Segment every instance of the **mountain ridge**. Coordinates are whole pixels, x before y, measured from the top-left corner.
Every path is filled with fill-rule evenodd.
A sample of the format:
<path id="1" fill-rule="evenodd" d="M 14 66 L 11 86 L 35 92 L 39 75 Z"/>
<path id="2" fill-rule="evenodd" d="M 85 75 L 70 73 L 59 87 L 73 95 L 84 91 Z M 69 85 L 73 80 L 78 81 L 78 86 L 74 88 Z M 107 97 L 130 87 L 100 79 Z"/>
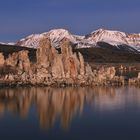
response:
<path id="1" fill-rule="evenodd" d="M 104 29 L 101 28 L 101 29 L 96 30 L 86 35 L 82 36 L 71 34 L 68 30 L 62 29 L 55 29 L 39 34 L 33 34 L 26 37 L 16 42 L 14 45 L 27 47 L 32 48 L 37 48 L 39 47 L 39 43 L 42 38 L 49 38 L 53 47 L 58 48 L 59 48 L 62 39 L 66 38 L 74 44 L 78 48 L 85 48 L 96 47 L 100 47 L 98 44 L 98 42 L 104 42 L 109 44 L 113 46 L 118 49 L 122 49 L 118 46 L 129 46 L 128 48 L 129 52 L 131 49 L 132 51 L 135 50 L 140 51 L 140 34 L 132 33 L 132 34 L 119 31 L 108 30 Z"/>

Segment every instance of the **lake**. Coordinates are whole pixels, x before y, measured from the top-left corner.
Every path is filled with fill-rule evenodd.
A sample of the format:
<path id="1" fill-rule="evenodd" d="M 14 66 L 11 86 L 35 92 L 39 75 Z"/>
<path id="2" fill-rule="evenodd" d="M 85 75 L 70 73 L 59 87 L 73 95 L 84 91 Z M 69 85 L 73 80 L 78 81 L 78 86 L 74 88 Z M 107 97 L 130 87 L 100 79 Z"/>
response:
<path id="1" fill-rule="evenodd" d="M 73 87 L 65 88 L 45 88 L 41 87 L 23 88 L 6 88 L 0 89 L 0 139 L 5 140 L 13 139 L 14 140 L 68 140 L 122 140 L 140 140 L 140 88 L 136 87 L 129 87 L 98 87 L 92 88 L 88 87 L 82 88 L 71 88 Z"/>

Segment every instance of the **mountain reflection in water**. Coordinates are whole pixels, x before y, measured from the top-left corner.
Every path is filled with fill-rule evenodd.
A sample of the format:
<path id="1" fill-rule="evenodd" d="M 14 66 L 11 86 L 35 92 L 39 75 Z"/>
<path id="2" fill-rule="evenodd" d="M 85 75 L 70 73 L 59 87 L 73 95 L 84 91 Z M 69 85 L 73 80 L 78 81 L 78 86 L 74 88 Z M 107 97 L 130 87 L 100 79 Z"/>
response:
<path id="1" fill-rule="evenodd" d="M 42 128 L 50 128 L 54 126 L 56 122 L 56 121 L 60 122 L 61 126 L 65 129 L 69 127 L 72 121 L 76 115 L 82 115 L 84 108 L 88 105 L 93 110 L 97 110 L 100 112 L 112 111 L 118 109 L 123 109 L 127 103 L 132 104 L 130 103 L 140 106 L 140 99 L 139 88 L 132 87 L 126 88 L 128 87 L 114 88 L 107 87 L 85 88 L 42 88 L 44 87 L 38 88 L 34 87 L 32 88 L 21 88 L 5 89 L 1 89 L 0 92 L 0 118 L 4 117 L 5 113 L 5 112 L 12 113 L 15 115 L 17 115 L 22 118 L 28 118 L 30 110 L 34 107 L 38 116 L 41 129 Z"/>

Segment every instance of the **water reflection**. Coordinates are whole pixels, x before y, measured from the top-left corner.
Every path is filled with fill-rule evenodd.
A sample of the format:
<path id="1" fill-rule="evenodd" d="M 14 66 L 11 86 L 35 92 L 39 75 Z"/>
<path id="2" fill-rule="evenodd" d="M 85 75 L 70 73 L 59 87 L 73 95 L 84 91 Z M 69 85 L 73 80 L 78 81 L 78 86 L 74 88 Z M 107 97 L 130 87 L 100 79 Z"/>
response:
<path id="1" fill-rule="evenodd" d="M 0 115 L 4 117 L 5 112 L 9 112 L 19 116 L 22 118 L 28 118 L 30 113 L 30 110 L 34 107 L 38 116 L 41 129 L 42 128 L 49 128 L 54 126 L 57 120 L 58 121 L 59 121 L 64 129 L 69 127 L 70 124 L 72 120 L 73 119 L 78 115 L 82 114 L 83 111 L 86 106 L 90 106 L 93 110 L 98 110 L 99 112 L 103 112 L 112 111 L 118 109 L 122 109 L 129 105 L 134 104 L 132 105 L 140 106 L 140 90 L 137 88 L 133 87 L 109 88 L 111 87 L 105 88 L 106 87 L 98 88 L 63 88 L 37 88 L 33 87 L 35 88 L 27 88 L 1 89 L 0 92 Z"/>

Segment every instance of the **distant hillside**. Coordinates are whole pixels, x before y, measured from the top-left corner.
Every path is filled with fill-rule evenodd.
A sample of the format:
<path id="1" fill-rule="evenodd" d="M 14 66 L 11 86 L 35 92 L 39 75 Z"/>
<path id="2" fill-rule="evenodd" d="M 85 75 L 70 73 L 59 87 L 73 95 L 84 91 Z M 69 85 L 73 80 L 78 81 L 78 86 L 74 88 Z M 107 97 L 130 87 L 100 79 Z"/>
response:
<path id="1" fill-rule="evenodd" d="M 135 51 L 140 51 L 140 34 L 129 34 L 124 32 L 116 31 L 101 29 L 94 31 L 86 35 L 81 36 L 77 35 L 74 35 L 67 30 L 63 29 L 55 29 L 39 34 L 33 34 L 24 38 L 20 40 L 15 43 L 16 45 L 25 46 L 31 48 L 38 48 L 39 46 L 39 42 L 44 38 L 49 38 L 53 47 L 58 48 L 60 47 L 61 41 L 65 38 L 67 38 L 71 43 L 76 44 L 77 44 L 77 48 L 85 48 L 98 47 L 98 42 L 104 42 L 109 44 L 113 46 L 113 48 L 119 49 L 121 48 L 123 52 L 124 50 L 127 51 L 127 50 L 132 52 Z"/>
<path id="2" fill-rule="evenodd" d="M 29 52 L 29 54 L 30 60 L 35 61 L 36 60 L 36 56 L 35 52 L 36 54 L 36 49 L 24 47 L 12 45 L 8 45 L 0 44 L 0 52 L 2 52 L 6 59 L 10 53 L 11 54 L 15 52 L 18 52 L 24 50 L 28 50 Z"/>
<path id="3" fill-rule="evenodd" d="M 114 48 L 113 50 L 112 47 L 112 46 L 107 44 L 101 43 L 99 44 L 100 46 L 100 48 L 83 48 L 73 50 L 76 52 L 81 52 L 85 59 L 85 61 L 90 62 L 109 63 L 118 63 L 135 62 L 140 62 L 140 54 L 136 53 L 126 52 L 128 51 L 122 51 Z M 29 52 L 29 56 L 30 60 L 34 62 L 36 59 L 36 49 L 32 48 L 22 47 L 21 46 L 5 45 L 0 44 L 0 52 L 2 52 L 6 58 L 8 55 L 14 53 L 12 52 L 17 52 L 23 50 L 28 50 Z M 103 44 L 104 46 L 105 47 L 101 47 Z"/>
<path id="4" fill-rule="evenodd" d="M 127 52 L 117 51 L 112 49 L 106 48 L 82 48 L 74 51 L 79 52 L 81 52 L 85 59 L 85 61 L 90 62 L 108 63 L 120 63 L 135 62 L 140 62 L 140 54 L 136 54 Z"/>

